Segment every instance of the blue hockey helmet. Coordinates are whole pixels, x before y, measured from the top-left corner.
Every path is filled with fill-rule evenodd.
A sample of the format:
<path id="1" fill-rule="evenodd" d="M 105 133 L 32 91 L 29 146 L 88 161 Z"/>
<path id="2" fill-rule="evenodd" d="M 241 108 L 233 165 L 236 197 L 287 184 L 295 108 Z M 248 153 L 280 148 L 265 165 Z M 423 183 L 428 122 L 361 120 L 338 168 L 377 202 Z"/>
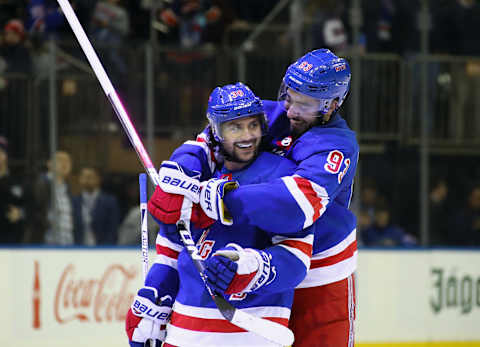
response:
<path id="1" fill-rule="evenodd" d="M 262 103 L 260 99 L 254 94 L 250 88 L 241 82 L 235 84 L 230 84 L 220 87 L 214 89 L 209 98 L 207 110 L 207 117 L 211 126 L 212 132 L 214 137 L 217 142 L 222 142 L 223 138 L 221 131 L 221 124 L 232 120 L 257 115 L 261 115 L 260 120 L 262 124 L 262 136 L 266 131 L 267 122 Z"/>
<path id="2" fill-rule="evenodd" d="M 347 95 L 349 90 L 351 77 L 350 68 L 346 60 L 337 56 L 327 49 L 318 49 L 308 53 L 289 66 L 282 81 L 282 85 L 279 92 L 279 100 L 284 100 L 286 96 L 286 91 L 290 88 L 300 93 L 311 97 L 320 101 L 319 111 L 322 115 L 327 113 L 333 100 L 338 99 L 337 109 L 341 106 Z"/>

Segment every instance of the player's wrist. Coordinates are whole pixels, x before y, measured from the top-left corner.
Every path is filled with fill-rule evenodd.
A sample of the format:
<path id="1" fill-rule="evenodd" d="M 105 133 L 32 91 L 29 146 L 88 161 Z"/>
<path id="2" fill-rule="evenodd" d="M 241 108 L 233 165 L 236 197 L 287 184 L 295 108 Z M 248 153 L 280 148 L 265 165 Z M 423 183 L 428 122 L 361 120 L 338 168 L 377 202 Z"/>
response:
<path id="1" fill-rule="evenodd" d="M 226 194 L 231 191 L 237 189 L 239 185 L 237 181 L 224 179 L 213 178 L 209 180 L 201 183 L 200 201 L 200 205 L 205 214 L 210 218 L 219 221 L 225 225 L 233 225 L 233 219 L 224 203 L 223 199 Z"/>
<path id="2" fill-rule="evenodd" d="M 271 278 L 274 273 L 272 273 L 271 258 L 270 254 L 266 252 L 261 250 L 251 249 L 246 249 L 244 251 L 254 255 L 258 263 L 258 270 L 255 276 L 250 283 L 245 289 L 245 292 L 252 292 L 256 291 L 272 280 Z"/>

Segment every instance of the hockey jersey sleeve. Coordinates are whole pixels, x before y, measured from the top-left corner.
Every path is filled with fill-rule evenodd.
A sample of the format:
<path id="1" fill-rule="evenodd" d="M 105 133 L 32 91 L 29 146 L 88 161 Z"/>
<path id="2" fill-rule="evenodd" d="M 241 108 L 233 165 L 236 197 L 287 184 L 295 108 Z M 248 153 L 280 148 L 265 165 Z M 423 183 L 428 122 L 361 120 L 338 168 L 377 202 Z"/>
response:
<path id="1" fill-rule="evenodd" d="M 177 262 L 179 253 L 183 250 L 183 246 L 176 230 L 176 226 L 159 223 L 160 227 L 156 240 L 156 252 L 157 256 L 148 273 L 144 285 L 153 287 L 157 289 L 160 296 L 170 295 L 173 301 L 175 299 L 178 289 L 178 284 L 179 282 Z"/>
<path id="2" fill-rule="evenodd" d="M 315 151 L 308 148 L 299 154 L 296 159 L 297 167 L 293 175 L 285 176 L 267 183 L 244 185 L 233 191 L 228 193 L 224 199 L 226 206 L 233 217 L 234 223 L 254 225 L 264 230 L 280 234 L 294 230 L 302 230 L 312 225 L 325 211 L 329 203 L 339 196 L 346 196 L 344 204 L 348 205 L 351 193 L 355 168 L 358 157 L 358 150 L 346 150 L 341 148 Z M 312 144 L 302 144 L 308 147 L 313 147 Z"/>
<path id="3" fill-rule="evenodd" d="M 267 283 L 256 291 L 257 294 L 279 292 L 295 288 L 305 277 L 310 265 L 310 261 L 312 253 L 315 225 L 297 233 L 281 235 L 272 235 L 272 246 L 263 250 L 271 257 L 271 270 L 274 275 Z"/>
<path id="4" fill-rule="evenodd" d="M 216 166 L 216 159 L 207 142 L 206 132 L 208 128 L 198 136 L 195 141 L 191 140 L 185 142 L 172 153 L 170 160 L 178 163 L 182 166 L 201 173 L 200 180 L 203 181 L 211 178 Z"/>

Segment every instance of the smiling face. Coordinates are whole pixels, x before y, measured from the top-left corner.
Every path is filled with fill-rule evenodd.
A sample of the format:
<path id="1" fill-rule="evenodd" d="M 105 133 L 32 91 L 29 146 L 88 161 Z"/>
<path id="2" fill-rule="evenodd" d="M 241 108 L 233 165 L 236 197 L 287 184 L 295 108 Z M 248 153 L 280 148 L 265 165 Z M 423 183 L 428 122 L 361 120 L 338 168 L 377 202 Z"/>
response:
<path id="1" fill-rule="evenodd" d="M 258 153 L 262 135 L 262 126 L 258 116 L 250 116 L 225 122 L 221 125 L 223 140 L 222 144 L 224 149 L 229 155 L 232 160 L 226 157 L 225 164 L 226 168 L 230 170 L 238 170 L 250 163 L 256 157 Z"/>

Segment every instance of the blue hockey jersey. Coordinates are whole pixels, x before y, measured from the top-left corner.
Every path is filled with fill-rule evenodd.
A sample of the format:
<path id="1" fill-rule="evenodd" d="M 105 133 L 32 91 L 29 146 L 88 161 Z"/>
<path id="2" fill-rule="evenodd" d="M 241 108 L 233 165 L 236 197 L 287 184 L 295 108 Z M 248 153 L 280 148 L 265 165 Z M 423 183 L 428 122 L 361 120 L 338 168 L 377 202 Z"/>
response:
<path id="1" fill-rule="evenodd" d="M 166 294 L 174 296 L 175 281 L 179 283 L 172 315 L 167 330 L 166 342 L 178 346 L 269 346 L 273 344 L 252 333 L 244 331 L 225 320 L 214 304 L 188 254 L 175 231 L 175 226 L 162 225 L 157 238 L 157 258 L 145 282 L 159 289 L 162 296 Z M 294 289 L 304 278 L 310 265 L 313 240 L 314 226 L 301 230 L 264 231 L 255 226 L 237 223 L 229 228 L 218 222 L 205 230 L 197 230 L 192 227 L 192 235 L 198 247 L 200 256 L 206 259 L 217 250 L 232 242 L 239 244 L 244 248 L 262 249 L 271 255 L 272 276 L 267 283 L 255 292 L 231 295 L 227 298 L 235 306 L 251 314 L 275 321 L 287 326 L 292 302 Z M 262 152 L 255 161 L 243 170 L 231 172 L 225 169 L 214 172 L 214 176 L 228 175 L 242 184 L 256 184 L 292 174 L 296 165 L 289 160 L 267 152 Z"/>
<path id="2" fill-rule="evenodd" d="M 313 127 L 294 141 L 289 136 L 289 122 L 282 102 L 272 101 L 263 101 L 269 124 L 267 139 L 274 146 L 274 151 L 290 159 L 297 165 L 293 174 L 259 184 L 243 185 L 226 195 L 225 200 L 226 205 L 234 219 L 234 224 L 252 224 L 266 231 L 301 230 L 316 222 L 314 247 L 310 270 L 305 279 L 299 287 L 308 287 L 330 283 L 346 278 L 355 271 L 357 262 L 356 219 L 349 207 L 359 152 L 359 148 L 355 134 L 348 126 L 343 118 L 337 114 L 326 124 Z M 212 170 L 215 166 L 215 158 L 206 142 L 204 132 L 194 141 L 188 141 L 174 152 L 170 159 L 190 168 L 202 172 L 202 180 L 210 178 Z"/>

